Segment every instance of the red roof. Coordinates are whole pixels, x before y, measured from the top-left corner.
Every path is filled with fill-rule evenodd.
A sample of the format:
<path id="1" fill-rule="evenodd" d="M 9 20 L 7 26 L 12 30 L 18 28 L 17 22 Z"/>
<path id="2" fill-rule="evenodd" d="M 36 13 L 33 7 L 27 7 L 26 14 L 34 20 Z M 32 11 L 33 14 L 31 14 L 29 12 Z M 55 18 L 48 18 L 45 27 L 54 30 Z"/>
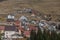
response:
<path id="1" fill-rule="evenodd" d="M 36 27 L 32 26 L 28 29 L 32 30 L 36 30 Z"/>
<path id="2" fill-rule="evenodd" d="M 15 25 L 18 26 L 20 25 L 20 21 L 15 21 Z"/>
<path id="3" fill-rule="evenodd" d="M 30 31 L 24 31 L 24 35 L 30 35 Z"/>
<path id="4" fill-rule="evenodd" d="M 0 26 L 0 30 L 5 30 L 5 26 Z"/>
<path id="5" fill-rule="evenodd" d="M 16 24 L 20 24 L 20 21 L 15 21 Z"/>
<path id="6" fill-rule="evenodd" d="M 25 30 L 21 27 L 17 28 L 22 31 L 23 31 Z"/>

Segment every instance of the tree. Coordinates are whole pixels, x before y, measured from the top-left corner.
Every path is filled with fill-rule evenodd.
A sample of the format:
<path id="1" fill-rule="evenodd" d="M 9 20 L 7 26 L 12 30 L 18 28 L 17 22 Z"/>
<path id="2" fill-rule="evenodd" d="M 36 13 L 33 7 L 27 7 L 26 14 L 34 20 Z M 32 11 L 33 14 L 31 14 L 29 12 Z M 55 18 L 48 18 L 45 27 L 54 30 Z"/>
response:
<path id="1" fill-rule="evenodd" d="M 44 30 L 43 35 L 43 40 L 47 40 L 47 37 L 46 39 L 47 35 L 46 30 Z"/>
<path id="2" fill-rule="evenodd" d="M 43 35 L 43 40 L 50 40 L 50 34 L 49 30 L 44 30 Z"/>
<path id="3" fill-rule="evenodd" d="M 30 40 L 36 40 L 36 32 L 33 30 L 32 29 L 30 36 Z"/>
<path id="4" fill-rule="evenodd" d="M 41 35 L 43 35 L 41 30 L 39 29 L 38 28 L 37 36 L 37 40 L 42 40 L 43 38 L 43 36 Z"/>
<path id="5" fill-rule="evenodd" d="M 60 40 L 60 33 L 58 34 L 57 35 L 57 40 Z"/>
<path id="6" fill-rule="evenodd" d="M 1 33 L 0 35 L 0 40 L 1 40 Z"/>
<path id="7" fill-rule="evenodd" d="M 51 34 L 51 40 L 57 40 L 58 38 L 58 34 L 54 31 L 52 31 Z"/>
<path id="8" fill-rule="evenodd" d="M 47 38 L 46 40 L 52 40 L 50 39 L 51 35 L 49 30 L 48 29 L 46 33 L 47 35 L 46 39 Z"/>

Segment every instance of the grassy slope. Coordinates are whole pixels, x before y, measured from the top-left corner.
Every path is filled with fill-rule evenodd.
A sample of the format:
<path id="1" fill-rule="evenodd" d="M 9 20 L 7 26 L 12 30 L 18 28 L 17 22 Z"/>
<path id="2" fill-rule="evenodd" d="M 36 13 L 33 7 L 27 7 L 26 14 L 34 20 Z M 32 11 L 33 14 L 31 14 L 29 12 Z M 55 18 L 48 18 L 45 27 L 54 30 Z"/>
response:
<path id="1" fill-rule="evenodd" d="M 49 14 L 48 13 L 52 14 L 51 13 L 55 14 L 59 14 L 60 16 L 60 1 L 58 0 L 7 0 L 0 3 L 0 13 L 5 13 L 11 12 L 15 10 L 20 8 L 21 7 L 28 7 L 33 8 L 41 12 Z M 2 11 L 3 11 L 4 12 L 2 12 Z"/>
<path id="2" fill-rule="evenodd" d="M 17 10 L 25 7 L 26 8 L 32 8 L 39 11 L 40 12 L 46 14 L 59 15 L 60 15 L 60 0 L 8 0 L 0 2 L 0 14 L 7 14 Z M 53 18 L 57 17 L 58 16 L 54 16 Z"/>

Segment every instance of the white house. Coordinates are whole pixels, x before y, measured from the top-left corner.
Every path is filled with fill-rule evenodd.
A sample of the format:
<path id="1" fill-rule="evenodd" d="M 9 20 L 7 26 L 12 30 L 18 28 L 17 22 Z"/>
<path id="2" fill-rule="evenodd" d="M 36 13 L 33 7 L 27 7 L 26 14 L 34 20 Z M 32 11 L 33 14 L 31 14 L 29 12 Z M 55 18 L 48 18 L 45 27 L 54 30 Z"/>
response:
<path id="1" fill-rule="evenodd" d="M 11 19 L 11 15 L 8 15 L 7 18 L 10 19 Z"/>
<path id="2" fill-rule="evenodd" d="M 11 38 L 11 35 L 16 33 L 16 27 L 14 26 L 6 26 L 5 28 L 5 32 L 4 35 L 5 33 L 4 37 L 7 38 Z"/>
<path id="3" fill-rule="evenodd" d="M 16 31 L 5 31 L 5 38 L 11 38 L 11 35 L 16 33 L 14 32 Z"/>
<path id="4" fill-rule="evenodd" d="M 16 17 L 13 15 L 9 15 L 8 14 L 7 19 L 14 19 Z"/>
<path id="5" fill-rule="evenodd" d="M 12 16 L 10 17 L 13 19 L 16 17 Z"/>
<path id="6" fill-rule="evenodd" d="M 23 38 L 23 36 L 18 34 L 13 34 L 12 33 L 11 38 Z"/>
<path id="7" fill-rule="evenodd" d="M 8 15 L 7 17 L 7 21 L 14 21 L 15 16 L 13 15 Z"/>

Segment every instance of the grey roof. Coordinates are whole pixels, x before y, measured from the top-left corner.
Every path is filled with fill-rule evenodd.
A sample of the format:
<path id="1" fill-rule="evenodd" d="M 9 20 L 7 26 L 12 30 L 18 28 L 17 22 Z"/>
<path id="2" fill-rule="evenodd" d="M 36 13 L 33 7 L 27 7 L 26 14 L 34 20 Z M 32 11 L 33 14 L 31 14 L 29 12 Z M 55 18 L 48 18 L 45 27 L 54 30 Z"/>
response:
<path id="1" fill-rule="evenodd" d="M 21 20 L 28 20 L 27 17 L 23 16 L 22 16 L 18 19 Z"/>
<path id="2" fill-rule="evenodd" d="M 16 31 L 16 27 L 14 26 L 5 26 L 5 31 Z"/>

